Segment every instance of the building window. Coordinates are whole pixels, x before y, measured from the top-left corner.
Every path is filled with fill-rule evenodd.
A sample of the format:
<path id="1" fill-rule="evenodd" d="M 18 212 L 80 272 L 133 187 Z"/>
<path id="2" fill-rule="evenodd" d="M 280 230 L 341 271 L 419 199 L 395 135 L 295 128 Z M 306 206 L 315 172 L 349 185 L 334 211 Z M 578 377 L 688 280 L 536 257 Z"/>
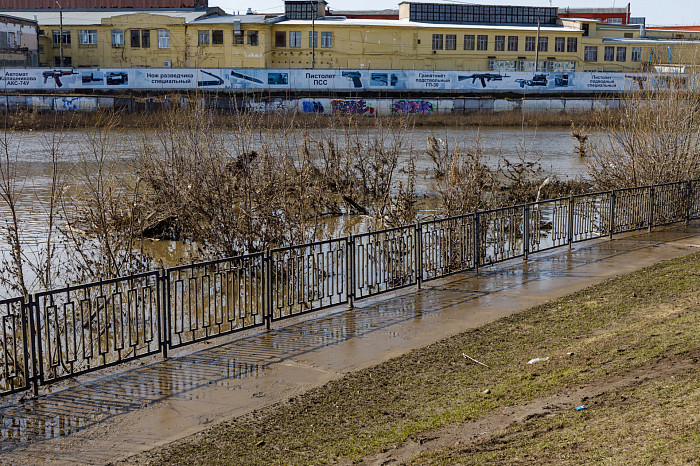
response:
<path id="1" fill-rule="evenodd" d="M 596 46 L 585 46 L 584 51 L 584 60 L 587 61 L 598 61 L 598 47 Z"/>
<path id="2" fill-rule="evenodd" d="M 318 32 L 314 31 L 309 31 L 309 48 L 317 48 L 318 46 Z"/>
<path id="3" fill-rule="evenodd" d="M 234 31 L 233 36 L 233 44 L 236 45 L 244 45 L 244 42 L 245 36 L 243 31 L 237 31 L 239 32 Z M 211 38 L 214 39 L 214 37 Z"/>
<path id="4" fill-rule="evenodd" d="M 626 60 L 626 47 L 617 47 L 617 50 L 616 61 L 621 62 L 625 62 Z"/>
<path id="5" fill-rule="evenodd" d="M 433 34 L 432 37 L 432 50 L 442 50 L 443 48 L 443 35 L 441 34 Z"/>
<path id="6" fill-rule="evenodd" d="M 122 30 L 112 30 L 112 45 L 115 47 L 120 47 L 124 45 L 124 41 L 123 32 Z"/>
<path id="7" fill-rule="evenodd" d="M 565 50 L 565 38 L 563 37 L 556 37 L 555 40 L 555 52 L 564 52 Z"/>
<path id="8" fill-rule="evenodd" d="M 258 44 L 258 31 L 248 31 L 248 45 L 253 46 L 257 46 Z"/>
<path id="9" fill-rule="evenodd" d="M 212 44 L 217 45 L 222 45 L 224 41 L 224 37 L 223 30 L 213 30 L 212 33 Z"/>
<path id="10" fill-rule="evenodd" d="M 321 47 L 324 48 L 331 48 L 332 46 L 332 32 L 321 32 Z"/>
<path id="11" fill-rule="evenodd" d="M 130 44 L 132 48 L 139 48 L 141 44 L 140 37 L 140 31 L 138 30 L 131 30 L 130 33 Z"/>
<path id="12" fill-rule="evenodd" d="M 284 31 L 276 31 L 275 34 L 275 47 L 286 47 L 286 32 Z"/>
<path id="13" fill-rule="evenodd" d="M 79 45 L 97 45 L 97 30 L 79 30 Z"/>
<path id="14" fill-rule="evenodd" d="M 452 34 L 447 34 L 445 37 L 445 49 L 448 50 L 456 50 L 456 35 Z"/>
<path id="15" fill-rule="evenodd" d="M 518 51 L 519 44 L 518 43 L 518 36 L 509 36 L 508 39 L 508 51 Z"/>
<path id="16" fill-rule="evenodd" d="M 150 48 L 150 30 L 143 30 L 141 31 L 142 39 L 142 48 Z"/>
<path id="17" fill-rule="evenodd" d="M 486 35 L 478 35 L 477 38 L 477 50 L 484 51 L 488 49 L 488 36 Z"/>
<path id="18" fill-rule="evenodd" d="M 72 58 L 70 57 L 63 57 L 63 63 L 61 63 L 61 61 L 60 57 L 54 57 L 54 66 L 59 67 L 72 67 Z"/>
<path id="19" fill-rule="evenodd" d="M 169 30 L 158 30 L 158 48 L 170 48 L 170 35 Z"/>
<path id="20" fill-rule="evenodd" d="M 299 31 L 291 31 L 289 34 L 289 47 L 296 48 L 300 48 L 301 46 L 301 32 Z"/>
<path id="21" fill-rule="evenodd" d="M 315 17 L 318 17 L 318 2 L 300 1 L 291 1 L 289 2 L 285 2 L 285 16 L 291 20 L 311 20 Z"/>
<path id="22" fill-rule="evenodd" d="M 464 50 L 474 50 L 475 48 L 475 36 L 473 35 L 464 35 Z"/>
<path id="23" fill-rule="evenodd" d="M 641 62 L 642 48 L 640 47 L 634 47 L 632 48 L 631 57 L 631 61 L 634 62 Z"/>
<path id="24" fill-rule="evenodd" d="M 456 23 L 501 24 L 530 24 L 537 25 L 539 21 L 544 25 L 554 25 L 557 21 L 557 8 L 526 7 L 456 4 L 446 3 L 410 3 L 409 20 L 419 22 Z M 288 5 L 293 2 L 284 4 Z"/>
<path id="25" fill-rule="evenodd" d="M 530 36 L 529 36 L 525 38 L 525 51 L 535 51 L 536 37 Z"/>
<path id="26" fill-rule="evenodd" d="M 604 61 L 614 61 L 615 50 L 615 46 L 606 46 L 604 49 Z"/>
<path id="27" fill-rule="evenodd" d="M 494 45 L 494 50 L 497 51 L 504 51 L 505 49 L 505 36 L 495 36 Z"/>
<path id="28" fill-rule="evenodd" d="M 572 53 L 578 52 L 577 51 L 577 38 L 573 37 L 575 38 L 567 38 L 567 52 Z"/>
<path id="29" fill-rule="evenodd" d="M 52 31 L 53 41 L 53 45 L 56 46 L 60 45 L 61 41 L 60 38 L 61 34 L 61 30 L 54 30 Z M 62 34 L 63 34 L 63 38 L 62 43 L 65 45 L 69 45 L 71 42 L 71 36 L 70 31 L 66 31 L 64 30 Z"/>
<path id="30" fill-rule="evenodd" d="M 207 30 L 201 30 L 199 31 L 198 32 L 198 45 L 208 45 L 209 43 L 209 31 Z"/>
<path id="31" fill-rule="evenodd" d="M 548 37 L 540 37 L 539 40 L 538 47 L 538 51 L 543 52 L 547 52 L 548 50 Z"/>

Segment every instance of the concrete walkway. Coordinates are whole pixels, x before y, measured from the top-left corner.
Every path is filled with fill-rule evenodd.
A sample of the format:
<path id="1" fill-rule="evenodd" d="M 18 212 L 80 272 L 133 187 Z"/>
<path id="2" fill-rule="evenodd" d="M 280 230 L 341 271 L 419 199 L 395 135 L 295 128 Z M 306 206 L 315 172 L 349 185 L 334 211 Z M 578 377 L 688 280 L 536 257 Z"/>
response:
<path id="1" fill-rule="evenodd" d="M 212 342 L 173 356 L 166 361 L 145 360 L 111 373 L 104 372 L 54 387 L 38 399 L 0 398 L 1 463 L 106 463 L 164 444 L 202 430 L 218 422 L 276 403 L 357 369 L 366 367 L 463 331 L 618 275 L 700 249 L 700 224 L 630 235 L 610 241 L 604 239 L 575 246 L 571 253 L 565 249 L 532 255 L 527 263 L 517 260 L 483 269 L 478 276 L 458 276 L 424 285 L 423 290 L 408 289 L 370 301 L 360 301 L 355 310 L 333 309 L 301 320 L 277 323 L 271 332 L 258 331 Z"/>

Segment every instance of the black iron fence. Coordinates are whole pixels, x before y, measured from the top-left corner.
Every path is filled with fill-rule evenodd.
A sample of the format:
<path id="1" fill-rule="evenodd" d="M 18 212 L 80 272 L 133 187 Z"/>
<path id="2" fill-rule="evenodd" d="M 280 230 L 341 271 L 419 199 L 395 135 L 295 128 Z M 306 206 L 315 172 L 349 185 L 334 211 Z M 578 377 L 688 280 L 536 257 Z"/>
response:
<path id="1" fill-rule="evenodd" d="M 565 197 L 435 220 L 379 231 L 125 277 L 0 301 L 0 396 L 33 388 L 36 394 L 40 386 L 161 352 L 166 358 L 168 350 L 255 327 L 269 326 L 275 321 L 339 305 L 353 305 L 354 301 L 410 286 L 509 260 L 591 239 L 700 218 L 700 180 L 695 180 Z"/>

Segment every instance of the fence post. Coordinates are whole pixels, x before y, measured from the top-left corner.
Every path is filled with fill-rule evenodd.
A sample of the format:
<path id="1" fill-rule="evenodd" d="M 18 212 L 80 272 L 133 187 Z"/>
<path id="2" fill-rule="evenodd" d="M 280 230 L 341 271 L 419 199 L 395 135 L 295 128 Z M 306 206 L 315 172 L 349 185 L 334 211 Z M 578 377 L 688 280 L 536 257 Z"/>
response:
<path id="1" fill-rule="evenodd" d="M 43 351 L 41 335 L 41 310 L 39 306 L 39 300 L 36 294 L 33 296 L 31 313 L 35 324 L 36 350 L 36 355 L 37 373 L 35 374 L 36 380 L 36 385 L 35 389 L 38 396 L 38 387 L 43 381 L 44 374 L 43 357 L 44 356 Z"/>
<path id="2" fill-rule="evenodd" d="M 610 196 L 610 208 L 609 231 L 609 239 L 612 241 L 615 227 L 615 209 L 616 191 L 612 189 Z"/>
<path id="3" fill-rule="evenodd" d="M 159 308 L 158 313 L 160 321 L 161 339 L 160 343 L 162 354 L 163 359 L 168 359 L 168 352 L 169 338 L 171 333 L 170 304 L 171 300 L 170 291 L 171 293 L 169 275 L 166 268 L 161 268 L 157 278 L 158 286 L 162 290 L 159 294 Z"/>
<path id="4" fill-rule="evenodd" d="M 474 217 L 474 242 L 473 240 L 474 248 L 474 265 L 476 274 L 480 273 L 479 272 L 480 258 L 480 233 L 479 216 L 479 212 L 475 210 Z"/>
<path id="5" fill-rule="evenodd" d="M 524 251 L 523 258 L 526 263 L 528 258 L 530 239 L 530 204 L 525 204 L 524 209 L 524 231 L 523 242 L 524 240 L 523 253 Z"/>
<path id="6" fill-rule="evenodd" d="M 349 309 L 354 309 L 355 279 L 354 240 L 352 233 L 346 239 L 346 258 L 347 256 L 346 265 L 347 270 L 346 272 L 348 303 Z"/>
<path id="7" fill-rule="evenodd" d="M 686 226 L 690 221 L 691 217 L 692 203 L 692 183 L 690 180 L 686 182 L 686 211 L 685 220 Z"/>
<path id="8" fill-rule="evenodd" d="M 654 188 L 653 184 L 650 188 L 649 193 L 649 211 L 648 228 L 648 232 L 651 232 L 653 224 L 654 218 Z"/>
<path id="9" fill-rule="evenodd" d="M 415 225 L 414 258 L 415 275 L 417 290 L 420 290 L 422 286 L 422 255 L 423 251 L 422 244 L 422 226 L 419 220 Z"/>
<path id="10" fill-rule="evenodd" d="M 569 198 L 568 211 L 568 223 L 567 227 L 568 231 L 568 248 L 571 252 L 572 242 L 573 244 L 574 228 L 573 224 L 574 220 L 574 202 L 575 202 L 573 194 L 570 194 Z"/>
<path id="11" fill-rule="evenodd" d="M 29 341 L 28 348 L 25 348 L 25 358 L 28 354 L 27 350 L 30 350 L 32 376 L 31 377 L 33 393 L 33 397 L 38 397 L 39 385 L 39 371 L 37 365 L 39 363 L 37 354 L 38 354 L 36 346 L 37 335 L 34 316 L 34 307 L 35 299 L 34 295 L 28 295 L 28 302 L 26 302 L 26 297 L 22 302 L 22 318 L 25 323 L 28 319 L 29 325 L 28 333 Z"/>
<path id="12" fill-rule="evenodd" d="M 263 311 L 266 330 L 270 331 L 273 314 L 272 298 L 273 294 L 272 289 L 272 268 L 271 263 L 272 261 L 269 249 L 264 252 L 263 259 L 263 293 L 264 297 L 263 302 Z"/>

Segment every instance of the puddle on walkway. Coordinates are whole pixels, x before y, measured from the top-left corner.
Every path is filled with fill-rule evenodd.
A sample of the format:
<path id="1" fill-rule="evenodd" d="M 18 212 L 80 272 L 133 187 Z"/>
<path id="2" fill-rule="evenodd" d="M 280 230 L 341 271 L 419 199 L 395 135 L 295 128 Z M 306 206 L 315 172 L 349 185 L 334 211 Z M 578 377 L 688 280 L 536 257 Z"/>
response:
<path id="1" fill-rule="evenodd" d="M 21 401 L 14 406 L 0 408 L 0 451 L 10 451 L 27 444 L 58 437 L 71 435 L 88 427 L 105 422 L 116 416 L 143 408 L 174 395 L 196 400 L 198 396 L 192 394 L 194 389 L 214 383 L 221 383 L 259 376 L 265 369 L 266 365 L 222 356 L 223 346 L 202 353 L 173 359 L 79 386 L 48 394 L 37 399 Z"/>
<path id="2" fill-rule="evenodd" d="M 265 398 L 275 390 L 270 384 L 282 385 L 279 380 L 261 381 L 253 393 L 241 390 L 241 382 L 246 379 L 259 379 L 271 366 L 291 360 L 290 371 L 284 373 L 288 383 L 307 382 L 302 379 L 307 373 L 294 367 L 312 367 L 315 362 L 328 368 L 349 367 L 389 347 L 398 340 L 408 338 L 408 327 L 427 318 L 450 324 L 450 319 L 463 318 L 463 305 L 473 302 L 491 314 L 490 302 L 497 297 L 494 293 L 517 289 L 517 294 L 525 296 L 541 289 L 552 289 L 551 278 L 566 276 L 575 278 L 581 274 L 577 269 L 585 265 L 585 277 L 603 269 L 610 270 L 610 264 L 596 263 L 628 251 L 650 246 L 628 242 L 618 242 L 616 247 L 601 243 L 567 253 L 534 257 L 527 263 L 515 262 L 497 269 L 486 269 L 480 277 L 455 276 L 445 282 L 428 283 L 422 293 L 407 289 L 398 294 L 388 294 L 353 310 L 339 309 L 267 332 L 205 349 L 189 355 L 176 357 L 81 385 L 77 384 L 41 397 L 0 408 L 0 451 L 9 452 L 30 444 L 58 437 L 66 437 L 92 426 L 108 423 L 117 416 L 134 412 L 164 400 L 184 400 L 177 407 L 185 407 L 195 425 L 206 425 L 217 421 L 217 397 L 229 395 L 243 406 L 253 397 Z M 182 422 L 183 414 L 167 405 L 152 419 L 147 420 L 150 438 L 163 438 Z M 323 359 L 309 357 L 309 366 L 305 355 L 347 341 L 356 341 L 363 344 L 342 346 L 342 351 L 323 352 Z M 630 266 L 638 255 L 618 258 L 619 264 Z M 515 307 L 523 303 L 521 297 L 506 297 Z M 138 440 L 144 441 L 144 432 L 128 433 Z M 459 314 L 449 314 L 446 309 L 455 309 Z"/>

